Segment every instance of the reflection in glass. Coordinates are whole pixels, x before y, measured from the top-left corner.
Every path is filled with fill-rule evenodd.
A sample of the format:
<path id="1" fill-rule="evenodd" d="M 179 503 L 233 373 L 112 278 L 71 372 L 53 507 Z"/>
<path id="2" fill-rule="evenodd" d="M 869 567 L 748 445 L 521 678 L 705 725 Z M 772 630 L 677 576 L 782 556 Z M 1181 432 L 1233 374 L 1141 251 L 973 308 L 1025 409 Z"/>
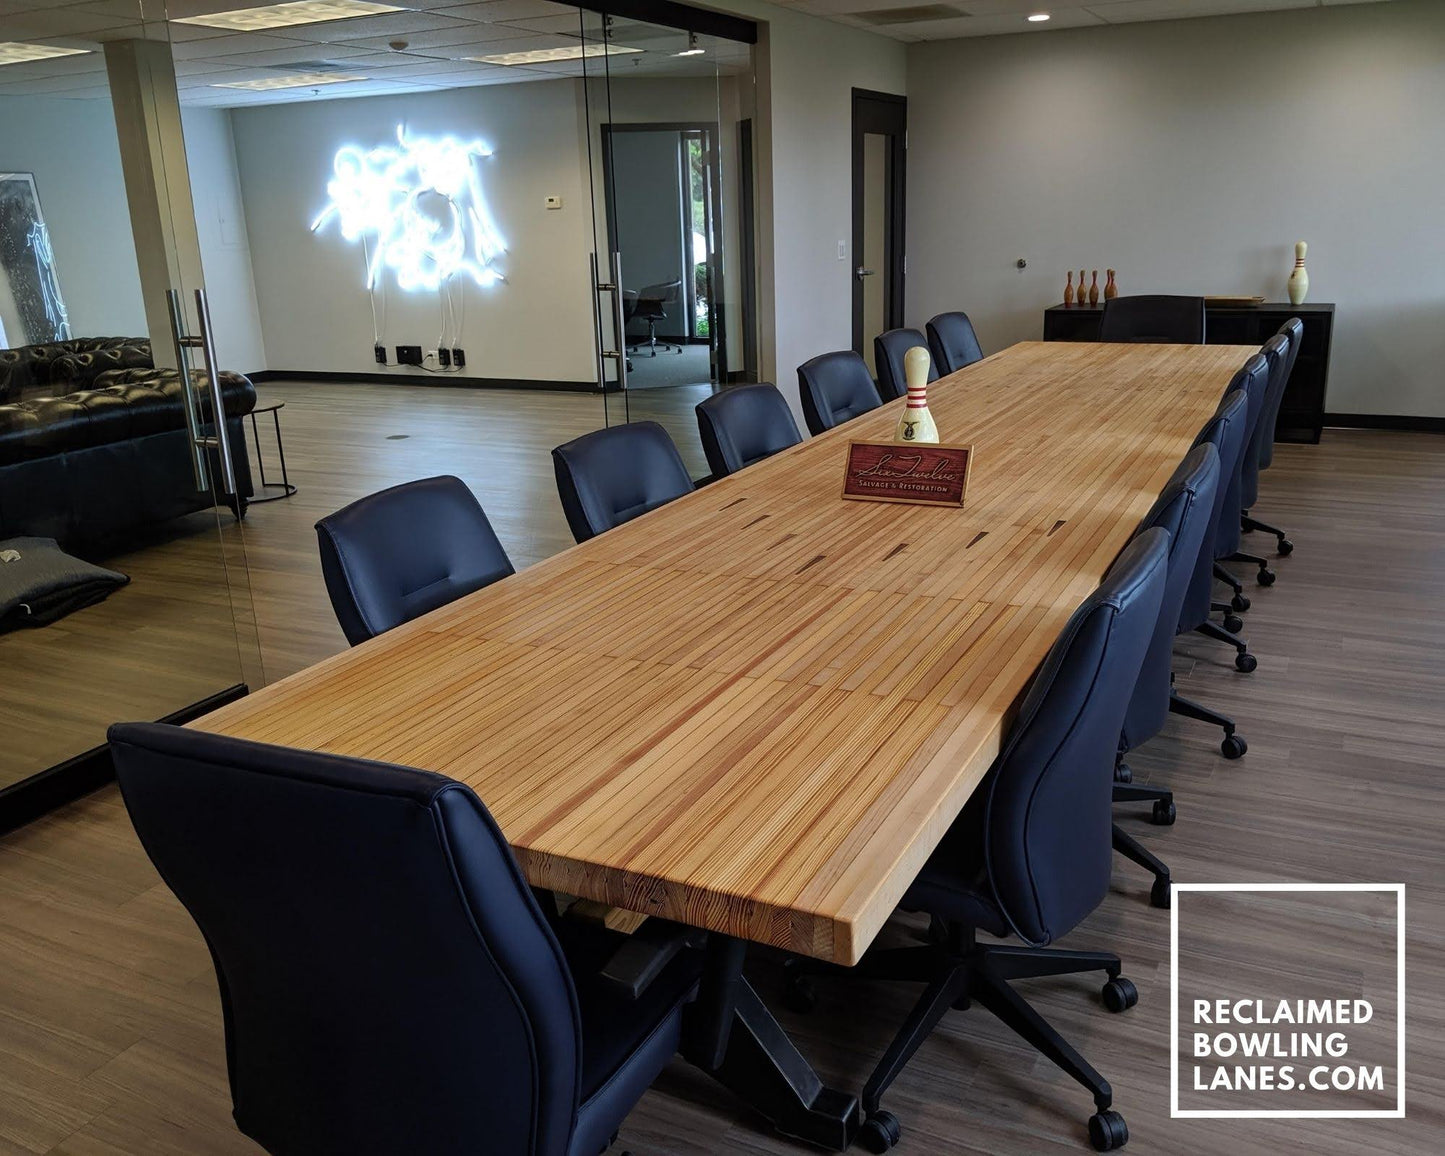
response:
<path id="1" fill-rule="evenodd" d="M 9 347 L 70 339 L 72 334 L 55 267 L 54 257 L 33 176 L 28 173 L 0 173 L 0 346 Z"/>

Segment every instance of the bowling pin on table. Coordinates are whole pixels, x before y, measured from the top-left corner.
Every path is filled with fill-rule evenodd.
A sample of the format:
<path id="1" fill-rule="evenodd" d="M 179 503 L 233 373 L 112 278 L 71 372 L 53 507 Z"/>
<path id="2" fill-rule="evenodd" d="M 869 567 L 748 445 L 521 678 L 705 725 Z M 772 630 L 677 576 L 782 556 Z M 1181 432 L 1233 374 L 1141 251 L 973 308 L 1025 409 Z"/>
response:
<path id="1" fill-rule="evenodd" d="M 1092 276 L 1092 282 L 1089 291 L 1089 303 L 1092 305 L 1097 305 L 1099 300 L 1099 288 L 1097 280 L 1098 271 L 1094 270 Z"/>
<path id="2" fill-rule="evenodd" d="M 927 347 L 915 346 L 907 351 L 904 358 L 904 370 L 907 389 L 905 407 L 897 428 L 895 440 L 899 442 L 930 443 L 935 444 L 939 442 L 938 430 L 927 405 L 927 387 L 931 360 Z"/>
<path id="3" fill-rule="evenodd" d="M 1107 281 L 1104 290 L 1104 297 L 1106 301 L 1118 297 L 1118 290 L 1115 279 L 1115 270 L 1107 269 Z"/>
<path id="4" fill-rule="evenodd" d="M 1064 291 L 1063 302 L 1064 306 L 1069 306 L 1073 304 L 1075 299 L 1075 293 L 1073 283 L 1073 274 L 1071 269 L 1067 275 L 1066 286 Z"/>
<path id="5" fill-rule="evenodd" d="M 1080 268 L 1078 282 L 1077 301 L 1078 305 L 1083 306 L 1087 301 L 1086 278 L 1086 271 Z"/>
<path id="6" fill-rule="evenodd" d="M 1288 296 L 1292 305 L 1298 306 L 1305 301 L 1309 288 L 1309 278 L 1305 263 L 1307 243 L 1299 240 L 1295 247 L 1295 264 L 1287 283 Z"/>

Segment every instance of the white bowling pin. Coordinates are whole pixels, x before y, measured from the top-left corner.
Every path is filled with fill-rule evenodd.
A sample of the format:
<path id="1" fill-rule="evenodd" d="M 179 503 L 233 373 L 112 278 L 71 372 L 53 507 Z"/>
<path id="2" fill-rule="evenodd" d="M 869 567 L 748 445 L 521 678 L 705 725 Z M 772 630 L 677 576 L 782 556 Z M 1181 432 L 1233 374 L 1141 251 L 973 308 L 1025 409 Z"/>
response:
<path id="1" fill-rule="evenodd" d="M 1309 288 L 1309 278 L 1305 263 L 1307 243 L 1299 240 L 1295 247 L 1295 265 L 1288 279 L 1287 286 L 1288 294 L 1291 304 L 1298 306 L 1305 301 Z"/>
<path id="2" fill-rule="evenodd" d="M 937 427 L 928 408 L 926 395 L 931 358 L 926 347 L 916 346 L 907 351 L 904 358 L 904 367 L 907 390 L 904 410 L 898 424 L 895 440 L 899 442 L 939 443 Z"/>

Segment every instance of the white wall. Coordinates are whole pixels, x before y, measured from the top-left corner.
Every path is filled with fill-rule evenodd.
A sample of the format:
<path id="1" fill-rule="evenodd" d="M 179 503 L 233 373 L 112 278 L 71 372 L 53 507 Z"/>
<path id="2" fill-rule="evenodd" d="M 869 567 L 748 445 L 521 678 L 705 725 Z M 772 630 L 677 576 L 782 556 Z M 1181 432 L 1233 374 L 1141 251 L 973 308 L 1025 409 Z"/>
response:
<path id="1" fill-rule="evenodd" d="M 1042 309 L 1061 300 L 1066 269 L 1115 267 L 1123 292 L 1258 293 L 1283 301 L 1296 239 L 1310 242 L 1311 301 L 1338 304 L 1327 408 L 1334 412 L 1445 416 L 1445 227 L 1445 5 L 1433 0 L 1395 2 L 919 44 L 909 47 L 908 322 L 919 326 L 938 310 L 963 308 L 974 320 L 986 351 L 1041 335 Z"/>
<path id="2" fill-rule="evenodd" d="M 134 336 L 146 333 L 144 307 L 124 188 L 115 123 L 109 99 L 84 100 L 23 96 L 0 96 L 0 165 L 5 171 L 32 172 L 54 251 L 62 294 L 75 336 Z"/>
<path id="3" fill-rule="evenodd" d="M 327 201 L 326 187 L 336 149 L 344 144 L 379 145 L 394 140 L 398 122 L 416 134 L 479 136 L 495 150 L 483 167 L 485 193 L 508 248 L 505 285 L 466 289 L 466 322 L 459 342 L 467 352 L 466 376 L 577 382 L 595 380 L 594 321 L 589 295 L 588 240 L 592 216 L 585 179 L 586 137 L 578 87 L 573 81 L 544 81 L 403 96 L 322 101 L 235 110 L 231 115 L 267 364 L 271 370 L 377 372 L 362 247 L 343 240 L 334 224 L 313 235 L 308 227 Z M 437 293 L 403 294 L 388 275 L 384 296 L 378 296 L 384 343 L 436 347 L 441 327 Z M 546 210 L 543 199 L 552 193 L 564 197 L 562 210 Z M 390 372 L 403 376 L 422 372 L 392 365 Z"/>
<path id="4" fill-rule="evenodd" d="M 255 290 L 229 112 L 199 107 L 182 109 L 182 125 L 205 282 L 213 322 L 218 360 L 222 366 L 242 373 L 265 369 L 266 357 Z"/>

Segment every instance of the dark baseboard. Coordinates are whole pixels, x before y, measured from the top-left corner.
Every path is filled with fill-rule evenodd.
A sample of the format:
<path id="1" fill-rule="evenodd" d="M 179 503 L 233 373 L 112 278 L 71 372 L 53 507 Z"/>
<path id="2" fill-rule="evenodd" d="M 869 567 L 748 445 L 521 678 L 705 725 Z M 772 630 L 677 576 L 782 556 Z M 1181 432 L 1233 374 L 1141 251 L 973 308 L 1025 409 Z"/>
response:
<path id="1" fill-rule="evenodd" d="M 0 835 L 12 831 L 113 781 L 115 772 L 108 744 L 102 744 L 35 775 L 0 790 Z M 165 717 L 160 722 L 175 725 L 183 725 L 247 694 L 249 689 L 243 684 L 237 684 L 210 697 Z"/>
<path id="2" fill-rule="evenodd" d="M 1445 433 L 1445 418 L 1408 415 L 1328 413 L 1323 414 L 1323 425 L 1327 427 Z"/>
<path id="3" fill-rule="evenodd" d="M 517 389 L 593 393 L 599 392 L 595 382 L 481 378 L 438 372 L 404 373 L 315 371 L 310 370 L 263 370 L 245 375 L 256 385 L 289 380 L 323 383 L 396 384 L 461 388 Z"/>

